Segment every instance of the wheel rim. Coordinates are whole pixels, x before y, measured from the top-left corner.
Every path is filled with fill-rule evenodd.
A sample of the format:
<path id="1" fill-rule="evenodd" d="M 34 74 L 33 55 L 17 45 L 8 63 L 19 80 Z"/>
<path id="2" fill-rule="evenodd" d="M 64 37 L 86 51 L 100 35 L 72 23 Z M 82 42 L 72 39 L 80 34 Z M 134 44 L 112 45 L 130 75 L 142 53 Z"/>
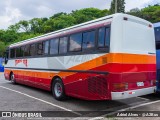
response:
<path id="1" fill-rule="evenodd" d="M 60 83 L 56 83 L 54 88 L 55 94 L 57 97 L 60 97 L 62 93 L 62 85 Z"/>
<path id="2" fill-rule="evenodd" d="M 14 83 L 14 74 L 12 74 L 11 77 L 11 82 Z"/>

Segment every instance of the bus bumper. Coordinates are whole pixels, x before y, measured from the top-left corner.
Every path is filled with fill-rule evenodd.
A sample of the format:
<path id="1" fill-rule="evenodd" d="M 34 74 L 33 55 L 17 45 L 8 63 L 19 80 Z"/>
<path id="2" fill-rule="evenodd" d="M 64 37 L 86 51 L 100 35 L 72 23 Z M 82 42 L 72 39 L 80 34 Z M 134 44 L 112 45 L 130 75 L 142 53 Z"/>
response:
<path id="1" fill-rule="evenodd" d="M 132 90 L 120 92 L 111 92 L 111 99 L 113 100 L 124 99 L 134 97 L 140 96 L 148 94 L 155 93 L 156 89 L 155 85 L 154 87 L 144 88 L 142 89 Z"/>

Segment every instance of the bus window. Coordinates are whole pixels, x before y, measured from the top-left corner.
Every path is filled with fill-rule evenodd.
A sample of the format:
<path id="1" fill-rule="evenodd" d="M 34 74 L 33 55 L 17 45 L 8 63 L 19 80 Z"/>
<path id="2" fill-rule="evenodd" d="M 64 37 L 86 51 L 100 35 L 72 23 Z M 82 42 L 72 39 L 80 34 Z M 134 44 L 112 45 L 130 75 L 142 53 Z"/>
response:
<path id="1" fill-rule="evenodd" d="M 10 50 L 10 58 L 15 58 L 15 48 L 11 49 Z"/>
<path id="2" fill-rule="evenodd" d="M 19 49 L 21 49 L 20 52 L 20 57 L 23 57 L 24 53 L 24 51 L 25 47 L 23 46 Z"/>
<path id="3" fill-rule="evenodd" d="M 155 35 L 156 45 L 156 49 L 160 49 L 160 27 L 156 27 L 155 30 Z"/>
<path id="4" fill-rule="evenodd" d="M 52 54 L 58 54 L 58 49 L 59 39 L 52 39 L 50 42 L 50 54 L 54 55 Z"/>
<path id="5" fill-rule="evenodd" d="M 30 45 L 30 55 L 33 56 L 35 55 L 35 44 L 31 44 L 33 45 Z"/>
<path id="6" fill-rule="evenodd" d="M 83 33 L 83 50 L 93 48 L 95 47 L 95 31 L 90 31 L 92 32 L 87 32 Z"/>
<path id="7" fill-rule="evenodd" d="M 59 51 L 60 54 L 67 53 L 67 49 L 68 41 L 68 37 L 64 37 L 60 38 Z"/>
<path id="8" fill-rule="evenodd" d="M 30 45 L 26 45 L 24 52 L 24 56 L 30 56 L 30 51 L 29 53 Z"/>
<path id="9" fill-rule="evenodd" d="M 98 32 L 98 47 L 101 48 L 109 46 L 110 40 L 110 28 L 106 28 L 102 27 L 104 28 L 100 28 Z"/>
<path id="10" fill-rule="evenodd" d="M 104 47 L 105 43 L 105 28 L 100 28 L 98 32 L 98 47 Z"/>
<path id="11" fill-rule="evenodd" d="M 43 43 L 41 42 L 39 43 L 37 43 L 37 49 L 36 52 L 37 50 L 37 55 L 43 55 Z"/>
<path id="12" fill-rule="evenodd" d="M 44 52 L 42 53 L 47 54 L 49 53 L 49 41 L 44 41 L 43 44 L 43 48 Z"/>
<path id="13" fill-rule="evenodd" d="M 19 46 L 17 49 L 16 47 L 16 58 L 19 57 L 21 57 L 21 50 Z"/>
<path id="14" fill-rule="evenodd" d="M 16 48 L 16 57 L 23 57 L 24 50 L 24 46 Z"/>
<path id="15" fill-rule="evenodd" d="M 105 36 L 105 46 L 108 47 L 109 47 L 110 41 L 110 28 L 107 27 L 106 29 Z"/>
<path id="16" fill-rule="evenodd" d="M 159 41 L 160 43 L 160 27 L 156 27 L 155 30 L 155 37 L 156 41 Z"/>
<path id="17" fill-rule="evenodd" d="M 70 52 L 75 51 L 81 51 L 81 46 L 82 48 L 81 44 L 82 46 L 82 33 L 77 33 L 79 34 L 75 34 L 70 36 L 69 45 L 69 51 L 72 51 Z"/>

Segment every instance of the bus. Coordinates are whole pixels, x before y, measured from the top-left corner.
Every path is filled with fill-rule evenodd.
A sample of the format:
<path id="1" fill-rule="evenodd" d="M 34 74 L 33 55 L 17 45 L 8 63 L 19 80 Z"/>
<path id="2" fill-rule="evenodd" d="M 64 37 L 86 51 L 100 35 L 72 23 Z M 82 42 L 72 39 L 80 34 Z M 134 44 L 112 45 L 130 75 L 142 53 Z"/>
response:
<path id="1" fill-rule="evenodd" d="M 156 63 L 157 67 L 156 65 L 157 71 L 157 90 L 156 88 L 157 92 L 160 92 L 160 22 L 157 23 L 155 23 L 154 26 L 155 33 L 156 47 L 156 60 L 157 60 L 156 62 L 157 64 Z"/>
<path id="2" fill-rule="evenodd" d="M 124 99 L 149 94 L 154 93 L 156 88 L 156 59 L 154 33 L 154 26 L 149 22 L 140 18 L 125 14 L 117 13 L 77 25 L 53 32 L 33 38 L 9 45 L 7 49 L 9 58 L 6 58 L 4 75 L 6 80 L 9 80 L 13 83 L 18 83 L 42 89 L 47 90 L 52 92 L 55 99 L 60 100 L 64 100 L 68 96 L 86 100 L 113 100 Z"/>

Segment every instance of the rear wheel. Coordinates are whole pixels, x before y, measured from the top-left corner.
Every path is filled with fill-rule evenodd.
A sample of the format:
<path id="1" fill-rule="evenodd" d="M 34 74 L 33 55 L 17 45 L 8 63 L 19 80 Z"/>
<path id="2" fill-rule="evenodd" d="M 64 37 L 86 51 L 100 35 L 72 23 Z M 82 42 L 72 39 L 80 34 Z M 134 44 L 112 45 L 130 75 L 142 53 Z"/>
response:
<path id="1" fill-rule="evenodd" d="M 10 77 L 10 81 L 14 84 L 16 84 L 14 73 L 11 73 Z"/>
<path id="2" fill-rule="evenodd" d="M 65 100 L 66 98 L 64 87 L 62 80 L 60 78 L 56 78 L 52 83 L 52 92 L 55 99 L 61 101 L 61 100 Z"/>

